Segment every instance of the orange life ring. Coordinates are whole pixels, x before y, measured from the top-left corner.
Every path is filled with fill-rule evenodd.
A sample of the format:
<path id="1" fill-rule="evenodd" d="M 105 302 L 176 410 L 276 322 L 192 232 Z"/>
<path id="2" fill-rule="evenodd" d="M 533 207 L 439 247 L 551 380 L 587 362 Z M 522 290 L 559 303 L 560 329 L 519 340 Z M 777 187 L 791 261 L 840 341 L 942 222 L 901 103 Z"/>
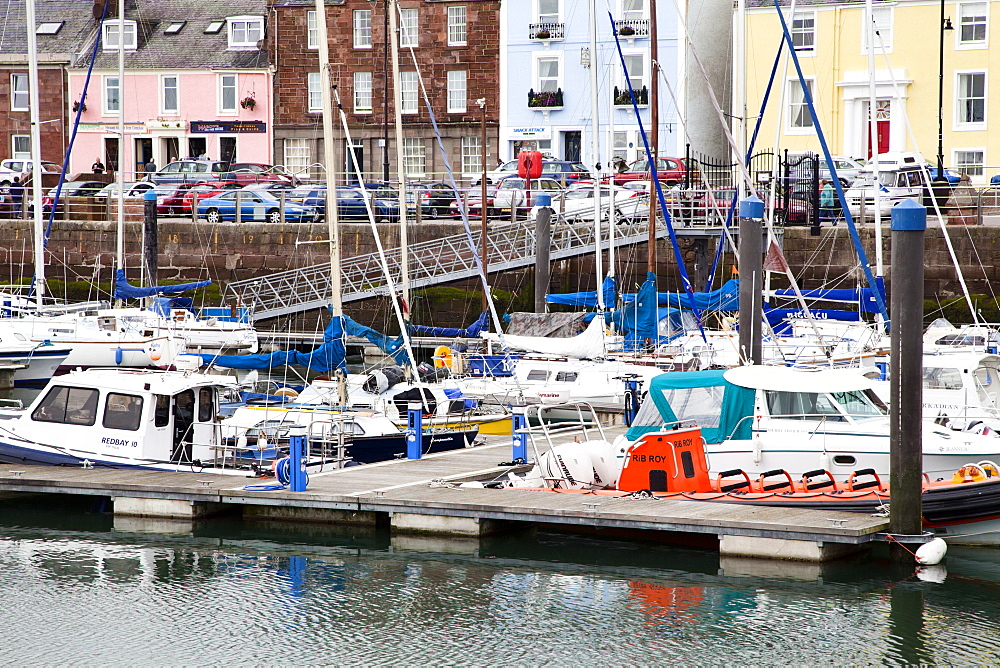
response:
<path id="1" fill-rule="evenodd" d="M 454 361 L 454 355 L 452 350 L 446 346 L 442 345 L 435 348 L 432 358 L 433 364 L 435 368 L 451 368 Z"/>

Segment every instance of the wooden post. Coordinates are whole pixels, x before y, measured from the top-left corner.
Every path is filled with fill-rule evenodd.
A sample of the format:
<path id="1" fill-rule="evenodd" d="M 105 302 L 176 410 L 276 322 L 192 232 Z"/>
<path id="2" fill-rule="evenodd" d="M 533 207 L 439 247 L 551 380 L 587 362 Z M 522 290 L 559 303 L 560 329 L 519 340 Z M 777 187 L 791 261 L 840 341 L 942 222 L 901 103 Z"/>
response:
<path id="1" fill-rule="evenodd" d="M 762 333 L 761 329 L 762 311 L 763 268 L 762 249 L 762 222 L 764 214 L 764 203 L 754 195 L 739 201 L 739 268 L 740 274 L 739 297 L 739 352 L 742 363 L 762 364 Z"/>

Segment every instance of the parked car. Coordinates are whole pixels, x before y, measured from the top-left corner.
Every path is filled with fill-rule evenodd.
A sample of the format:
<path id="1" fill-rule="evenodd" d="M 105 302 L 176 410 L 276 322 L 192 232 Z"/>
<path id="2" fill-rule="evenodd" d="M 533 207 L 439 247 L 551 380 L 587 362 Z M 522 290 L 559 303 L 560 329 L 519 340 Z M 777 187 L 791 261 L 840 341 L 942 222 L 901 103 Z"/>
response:
<path id="1" fill-rule="evenodd" d="M 547 178 L 532 179 L 529 184 L 520 177 L 512 176 L 504 179 L 499 183 L 494 198 L 494 209 L 501 213 L 510 212 L 512 208 L 527 210 L 536 205 L 537 195 L 542 193 L 555 194 L 563 190 L 563 185 L 555 179 Z"/>
<path id="2" fill-rule="evenodd" d="M 128 198 L 142 197 L 146 191 L 155 187 L 152 183 L 141 181 L 139 182 L 124 182 L 124 187 L 125 197 Z M 108 198 L 116 198 L 119 192 L 118 183 L 105 184 L 94 196 Z"/>
<path id="3" fill-rule="evenodd" d="M 293 186 L 298 184 L 298 179 L 279 166 L 257 163 L 240 162 L 230 164 L 225 178 L 243 185 L 258 183 L 281 183 Z"/>
<path id="4" fill-rule="evenodd" d="M 566 185 L 583 180 L 588 180 L 593 178 L 588 168 L 581 163 L 549 158 L 543 158 L 541 177 L 554 179 Z M 487 173 L 487 183 L 498 183 L 506 177 L 517 175 L 518 160 L 513 160 L 505 163 L 496 169 Z M 473 185 L 478 185 L 482 177 L 476 177 L 473 181 Z"/>
<path id="5" fill-rule="evenodd" d="M 66 198 L 71 197 L 94 197 L 107 184 L 97 181 L 68 181 L 63 183 L 59 194 L 60 202 L 65 202 Z M 52 211 L 53 206 L 55 199 L 56 187 L 52 187 L 42 198 L 42 211 L 46 213 Z M 34 202 L 29 200 L 27 204 L 28 211 L 34 211 Z"/>
<path id="6" fill-rule="evenodd" d="M 476 218 L 481 217 L 482 197 L 482 186 L 480 185 L 469 189 L 463 194 L 449 205 L 449 211 L 452 216 L 456 218 L 461 218 L 461 207 L 464 201 L 467 206 L 467 215 L 471 218 Z M 486 208 L 488 216 L 494 214 L 494 199 L 497 188 L 496 184 L 487 184 L 487 189 Z"/>
<path id="7" fill-rule="evenodd" d="M 229 164 L 223 161 L 189 159 L 174 161 L 165 165 L 162 169 L 146 175 L 145 180 L 155 183 L 199 183 L 213 181 L 230 180 L 225 176 L 229 171 Z"/>
<path id="8" fill-rule="evenodd" d="M 550 206 L 563 221 L 571 222 L 582 221 L 593 221 L 595 212 L 594 186 L 592 182 L 581 182 L 573 185 L 561 192 L 553 195 Z M 611 195 L 614 194 L 614 201 L 617 220 L 636 219 L 648 216 L 648 197 L 641 191 L 602 183 L 600 187 L 601 209 L 601 219 L 606 220 L 611 209 Z M 529 219 L 535 219 L 539 207 L 535 205 L 532 209 Z"/>
<path id="9" fill-rule="evenodd" d="M 788 171 L 786 175 L 790 186 L 801 182 L 814 182 L 818 184 L 825 180 L 832 180 L 831 172 L 823 155 L 810 152 L 804 153 L 789 153 L 787 157 L 788 163 Z M 849 188 L 865 165 L 864 161 L 844 156 L 831 156 L 837 177 L 844 188 Z M 818 177 L 814 180 L 813 173 L 814 165 L 818 165 Z"/>
<path id="10" fill-rule="evenodd" d="M 8 188 L 14 177 L 27 177 L 31 172 L 31 161 L 22 159 L 5 159 L 0 162 L 0 188 L 4 189 Z M 61 169 L 59 165 L 52 162 L 43 161 L 40 163 L 43 173 L 58 173 Z"/>
<path id="11" fill-rule="evenodd" d="M 164 216 L 183 215 L 185 211 L 184 204 L 184 198 L 188 191 L 197 186 L 199 184 L 193 184 L 182 183 L 178 184 L 158 184 L 153 187 L 157 194 L 157 213 Z M 190 213 L 190 203 L 187 209 L 187 213 Z"/>
<path id="12" fill-rule="evenodd" d="M 239 184 L 232 182 L 221 181 L 223 182 L 214 182 L 194 184 L 188 184 L 188 189 L 183 193 L 182 208 L 181 213 L 190 215 L 193 209 L 197 211 L 195 202 L 219 195 L 228 190 L 235 190 L 240 188 Z"/>
<path id="13" fill-rule="evenodd" d="M 657 159 L 657 179 L 668 185 L 673 185 L 684 182 L 689 170 L 683 158 L 666 157 Z M 631 163 L 625 171 L 616 172 L 612 178 L 614 184 L 621 186 L 631 181 L 640 180 L 650 180 L 651 176 L 648 159 L 642 158 Z M 697 185 L 698 173 L 696 169 L 691 169 L 691 182 Z"/>
<path id="14" fill-rule="evenodd" d="M 265 191 L 247 191 L 236 189 L 226 191 L 219 195 L 199 200 L 197 206 L 198 217 L 204 217 L 210 223 L 236 220 L 237 199 L 239 203 L 240 217 L 242 221 L 265 221 L 271 223 L 282 223 L 281 201 L 275 196 Z M 284 207 L 284 220 L 298 222 L 312 222 L 318 218 L 317 208 L 286 200 Z"/>
<path id="15" fill-rule="evenodd" d="M 271 181 L 273 182 L 266 182 L 254 183 L 243 186 L 243 189 L 248 190 L 261 190 L 268 191 L 280 196 L 281 191 L 290 191 L 297 187 L 289 183 Z"/>
<path id="16" fill-rule="evenodd" d="M 371 207 L 377 221 L 396 220 L 399 216 L 399 207 L 398 198 L 383 196 L 387 194 L 398 195 L 394 189 L 365 189 L 355 186 L 337 186 L 338 215 L 343 218 L 367 218 L 368 214 L 365 202 L 366 197 L 371 203 Z M 288 200 L 313 207 L 323 216 L 326 210 L 326 185 L 307 185 L 298 187 L 288 194 Z"/>
<path id="17" fill-rule="evenodd" d="M 510 160 L 499 165 L 496 169 L 486 172 L 486 180 L 488 184 L 495 184 L 504 178 L 517 174 L 518 166 L 518 160 Z M 473 181 L 473 186 L 478 186 L 482 180 L 482 176 L 476 176 Z"/>
<path id="18" fill-rule="evenodd" d="M 443 216 L 449 213 L 451 203 L 458 199 L 458 194 L 452 186 L 446 183 L 436 182 L 438 183 L 424 183 L 408 184 L 407 189 L 408 193 L 412 192 L 422 203 L 422 212 L 431 215 Z"/>

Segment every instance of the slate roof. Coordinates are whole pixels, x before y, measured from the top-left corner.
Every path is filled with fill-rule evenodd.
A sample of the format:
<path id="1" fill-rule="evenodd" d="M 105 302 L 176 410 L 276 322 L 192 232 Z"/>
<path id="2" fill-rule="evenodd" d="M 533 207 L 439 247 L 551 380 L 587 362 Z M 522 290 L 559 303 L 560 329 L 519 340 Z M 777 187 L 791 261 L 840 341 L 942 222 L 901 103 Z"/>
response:
<path id="1" fill-rule="evenodd" d="M 267 30 L 266 0 L 125 0 L 125 19 L 138 22 L 138 49 L 125 52 L 125 67 L 130 68 L 158 68 L 181 69 L 230 68 L 250 69 L 265 68 L 269 65 L 266 47 L 243 50 L 229 50 L 226 26 L 216 34 L 205 34 L 204 29 L 213 21 L 222 21 L 231 16 L 263 16 Z M 39 54 L 72 54 L 72 67 L 84 68 L 88 66 L 100 23 L 93 15 L 93 2 L 86 0 L 36 0 L 36 23 L 66 21 L 56 36 L 37 35 Z M 0 20 L 0 55 L 27 54 L 24 1 L 10 3 L 10 12 Z M 101 50 L 94 64 L 96 69 L 115 69 L 118 65 L 118 52 Z M 165 36 L 164 31 L 172 22 L 187 21 L 179 33 Z M 110 0 L 113 7 L 117 7 L 117 0 Z"/>

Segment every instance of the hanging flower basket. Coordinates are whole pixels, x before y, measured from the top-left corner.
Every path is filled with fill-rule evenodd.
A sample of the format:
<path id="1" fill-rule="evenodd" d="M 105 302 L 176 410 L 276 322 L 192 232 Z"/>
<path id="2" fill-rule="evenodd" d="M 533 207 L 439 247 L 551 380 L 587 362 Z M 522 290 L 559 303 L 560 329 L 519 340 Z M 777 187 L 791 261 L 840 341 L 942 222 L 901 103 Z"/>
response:
<path id="1" fill-rule="evenodd" d="M 252 110 L 254 109 L 256 104 L 255 99 L 251 96 L 247 96 L 240 101 L 241 108 Z"/>
<path id="2" fill-rule="evenodd" d="M 74 101 L 72 107 L 72 111 L 75 112 L 81 110 L 86 113 L 87 109 L 86 104 L 79 101 Z"/>

